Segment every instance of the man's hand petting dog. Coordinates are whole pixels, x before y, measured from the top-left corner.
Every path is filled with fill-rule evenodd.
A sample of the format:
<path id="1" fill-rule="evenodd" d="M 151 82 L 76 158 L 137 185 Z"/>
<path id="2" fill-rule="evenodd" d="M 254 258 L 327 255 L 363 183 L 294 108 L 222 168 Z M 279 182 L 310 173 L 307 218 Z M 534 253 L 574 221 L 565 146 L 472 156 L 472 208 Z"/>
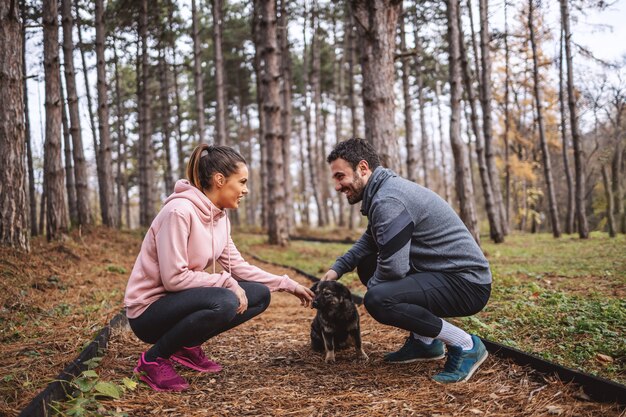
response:
<path id="1" fill-rule="evenodd" d="M 343 285 L 333 280 L 315 282 L 311 289 L 315 294 L 312 306 L 318 310 L 311 326 L 311 345 L 313 350 L 319 352 L 325 352 L 325 362 L 330 363 L 335 362 L 335 349 L 342 349 L 348 346 L 349 338 L 354 344 L 357 359 L 367 361 L 368 357 L 362 348 L 360 329 L 359 315 L 349 290 Z"/>
<path id="2" fill-rule="evenodd" d="M 334 281 L 338 280 L 338 276 L 337 272 L 331 269 L 330 270 L 326 272 L 323 277 L 319 279 L 322 281 Z"/>

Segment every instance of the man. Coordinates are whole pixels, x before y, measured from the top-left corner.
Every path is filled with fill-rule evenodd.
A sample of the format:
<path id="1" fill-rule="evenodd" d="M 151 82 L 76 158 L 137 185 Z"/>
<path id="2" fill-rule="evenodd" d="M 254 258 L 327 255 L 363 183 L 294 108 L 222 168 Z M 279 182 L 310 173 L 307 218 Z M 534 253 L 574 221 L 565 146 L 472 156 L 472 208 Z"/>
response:
<path id="1" fill-rule="evenodd" d="M 491 275 L 488 262 L 462 221 L 450 206 L 434 192 L 400 177 L 393 172 L 380 166 L 379 158 L 372 146 L 363 139 L 354 138 L 338 143 L 327 159 L 335 184 L 335 189 L 345 194 L 350 205 L 362 202 L 361 213 L 368 218 L 367 230 L 351 249 L 337 260 L 321 280 L 336 280 L 356 267 L 360 279 L 368 288 L 364 298 L 364 306 L 378 322 L 411 331 L 404 345 L 398 351 L 386 354 L 384 360 L 391 363 L 402 363 L 440 359 L 445 356 L 444 343 L 447 347 L 448 357 L 443 371 L 433 376 L 434 381 L 445 383 L 467 381 L 488 356 L 481 339 L 440 318 L 472 315 L 483 309 L 489 298 L 491 290 Z"/>

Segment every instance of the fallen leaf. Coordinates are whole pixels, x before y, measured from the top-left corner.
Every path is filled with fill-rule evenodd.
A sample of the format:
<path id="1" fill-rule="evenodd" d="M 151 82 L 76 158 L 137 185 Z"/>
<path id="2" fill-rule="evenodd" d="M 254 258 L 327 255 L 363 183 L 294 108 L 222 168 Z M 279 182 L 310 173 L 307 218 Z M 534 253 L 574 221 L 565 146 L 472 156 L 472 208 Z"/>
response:
<path id="1" fill-rule="evenodd" d="M 561 407 L 549 405 L 549 406 L 546 407 L 548 414 L 555 415 L 560 415 L 563 413 L 563 409 Z"/>
<path id="2" fill-rule="evenodd" d="M 468 410 L 471 412 L 471 413 L 476 415 L 483 414 L 483 411 L 480 410 L 475 408 L 472 408 Z"/>
<path id="3" fill-rule="evenodd" d="M 602 354 L 597 354 L 596 357 L 600 362 L 609 363 L 611 363 L 615 360 L 610 356 Z"/>

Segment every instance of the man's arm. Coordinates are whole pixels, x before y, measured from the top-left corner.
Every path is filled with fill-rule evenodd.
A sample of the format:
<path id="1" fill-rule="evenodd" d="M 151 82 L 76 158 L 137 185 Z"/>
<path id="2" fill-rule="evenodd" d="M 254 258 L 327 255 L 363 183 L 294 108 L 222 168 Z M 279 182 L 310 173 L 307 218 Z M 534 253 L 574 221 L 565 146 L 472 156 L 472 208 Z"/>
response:
<path id="1" fill-rule="evenodd" d="M 345 254 L 338 258 L 329 271 L 324 276 L 321 280 L 335 280 L 341 277 L 342 275 L 355 269 L 361 259 L 370 254 L 377 252 L 378 248 L 371 232 L 369 225 L 365 232 Z"/>
<path id="2" fill-rule="evenodd" d="M 414 222 L 403 203 L 393 198 L 388 198 L 373 207 L 370 223 L 372 227 L 372 233 L 379 245 L 379 251 L 376 271 L 368 284 L 368 289 L 384 281 L 401 279 L 407 275 L 410 269 L 410 252 L 411 240 L 414 229 Z"/>

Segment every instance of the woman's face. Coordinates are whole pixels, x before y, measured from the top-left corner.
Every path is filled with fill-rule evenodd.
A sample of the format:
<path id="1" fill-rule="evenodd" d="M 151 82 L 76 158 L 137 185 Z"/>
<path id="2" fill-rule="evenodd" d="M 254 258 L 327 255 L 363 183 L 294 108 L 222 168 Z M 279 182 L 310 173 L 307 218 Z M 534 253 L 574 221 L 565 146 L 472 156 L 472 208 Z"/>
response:
<path id="1" fill-rule="evenodd" d="M 248 178 L 248 170 L 246 165 L 242 163 L 239 163 L 235 172 L 227 178 L 220 175 L 215 179 L 217 188 L 217 200 L 216 205 L 223 209 L 237 209 L 241 200 L 248 192 L 247 184 Z M 222 182 L 221 187 L 219 183 L 220 179 Z"/>

